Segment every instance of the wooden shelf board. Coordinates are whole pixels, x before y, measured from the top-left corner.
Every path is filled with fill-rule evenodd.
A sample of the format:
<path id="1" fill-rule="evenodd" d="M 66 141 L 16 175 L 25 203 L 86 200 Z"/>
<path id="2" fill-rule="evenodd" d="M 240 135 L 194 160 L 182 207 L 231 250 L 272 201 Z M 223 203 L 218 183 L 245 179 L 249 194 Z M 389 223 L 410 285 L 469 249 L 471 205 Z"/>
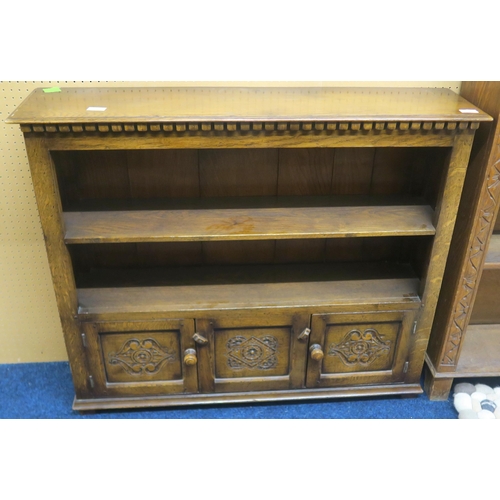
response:
<path id="1" fill-rule="evenodd" d="M 407 303 L 409 308 L 418 307 L 420 300 L 418 296 L 419 280 L 411 276 L 410 266 L 375 265 L 361 265 L 353 274 L 349 274 L 348 269 L 355 269 L 355 265 L 281 266 L 234 266 L 218 267 L 197 275 L 198 268 L 186 269 L 184 281 L 180 271 L 171 278 L 167 286 L 134 286 L 78 289 L 79 315 L 156 312 L 191 312 L 205 310 L 226 310 L 277 307 L 315 307 L 325 305 L 360 304 Z M 306 281 L 308 268 L 310 279 Z M 155 283 L 162 282 L 161 276 Z M 321 275 L 322 279 L 313 280 Z"/>
<path id="2" fill-rule="evenodd" d="M 488 250 L 486 257 L 484 268 L 487 269 L 500 269 L 500 234 L 493 234 L 490 239 Z"/>
<path id="3" fill-rule="evenodd" d="M 93 212 L 64 212 L 65 230 L 65 243 L 97 243 L 238 240 L 322 238 L 389 236 L 415 236 L 434 235 L 433 210 L 428 206 L 367 206 L 260 208 L 192 210 L 144 210 Z"/>
<path id="4" fill-rule="evenodd" d="M 208 87 L 93 88 L 61 88 L 61 92 L 44 93 L 42 89 L 37 89 L 7 118 L 7 123 L 53 124 L 74 123 L 162 123 L 174 121 L 189 122 L 250 121 L 341 120 L 372 121 L 377 120 L 400 121 L 428 120 L 433 121 L 488 121 L 492 118 L 449 89 L 397 88 L 369 88 L 239 87 Z M 476 110 L 472 113 L 459 112 L 463 108 Z M 101 107 L 99 112 L 93 107 Z"/>
<path id="5" fill-rule="evenodd" d="M 469 376 L 473 377 L 490 376 L 500 376 L 500 324 L 486 324 L 482 325 L 469 325 L 463 343 L 458 364 L 456 370 L 452 375 L 456 378 Z"/>

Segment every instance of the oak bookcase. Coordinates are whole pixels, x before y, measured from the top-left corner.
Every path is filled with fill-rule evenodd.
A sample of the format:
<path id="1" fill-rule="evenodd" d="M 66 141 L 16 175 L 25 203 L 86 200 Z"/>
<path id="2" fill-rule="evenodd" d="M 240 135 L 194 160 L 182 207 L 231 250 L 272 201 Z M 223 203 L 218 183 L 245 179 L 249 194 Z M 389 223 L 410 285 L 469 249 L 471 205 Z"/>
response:
<path id="1" fill-rule="evenodd" d="M 147 88 L 62 88 L 60 92 L 34 91 L 9 118 L 9 123 L 20 124 L 23 131 L 76 393 L 73 408 L 83 410 L 131 407 L 421 393 L 420 378 L 475 129 L 492 118 L 450 90 L 394 88 Z"/>
<path id="2" fill-rule="evenodd" d="M 474 142 L 452 241 L 453 252 L 448 261 L 426 358 L 425 388 L 431 400 L 447 399 L 455 378 L 467 378 L 500 376 L 500 221 L 498 217 L 500 193 L 500 81 L 473 82 L 469 81 L 462 84 L 461 94 L 494 117 L 494 121 L 486 124 L 479 130 Z"/>

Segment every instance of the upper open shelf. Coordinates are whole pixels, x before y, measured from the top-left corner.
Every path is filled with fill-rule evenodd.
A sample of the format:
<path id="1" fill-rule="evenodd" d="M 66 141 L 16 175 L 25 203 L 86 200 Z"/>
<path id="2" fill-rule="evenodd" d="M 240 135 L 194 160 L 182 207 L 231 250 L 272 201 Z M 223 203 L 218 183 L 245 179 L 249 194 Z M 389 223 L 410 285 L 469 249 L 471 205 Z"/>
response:
<path id="1" fill-rule="evenodd" d="M 435 234 L 433 223 L 433 210 L 427 205 L 378 205 L 374 206 L 330 206 L 247 208 L 215 208 L 202 210 L 192 209 L 68 212 L 64 213 L 65 230 L 65 242 L 70 244 L 93 243 L 192 241 L 324 238 L 391 236 L 426 236 Z"/>

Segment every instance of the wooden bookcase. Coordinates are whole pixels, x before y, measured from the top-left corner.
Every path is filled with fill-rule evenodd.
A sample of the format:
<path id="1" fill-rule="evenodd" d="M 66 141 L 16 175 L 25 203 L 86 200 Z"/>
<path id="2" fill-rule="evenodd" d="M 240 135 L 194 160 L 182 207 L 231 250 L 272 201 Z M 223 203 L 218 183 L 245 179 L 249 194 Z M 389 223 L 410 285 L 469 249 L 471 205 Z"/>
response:
<path id="1" fill-rule="evenodd" d="M 447 89 L 319 88 L 199 88 L 118 88 L 66 89 L 50 94 L 38 88 L 8 119 L 22 126 L 76 393 L 74 409 L 87 410 L 108 408 L 422 393 L 419 381 L 475 130 L 491 117 Z"/>
<path id="2" fill-rule="evenodd" d="M 461 95 L 494 117 L 494 121 L 481 127 L 474 142 L 469 169 L 467 174 L 452 243 L 453 252 L 448 262 L 426 358 L 426 370 L 425 389 L 431 399 L 447 399 L 454 378 L 466 378 L 500 376 L 500 222 L 498 216 L 500 193 L 500 82 L 470 82 L 462 83 Z"/>

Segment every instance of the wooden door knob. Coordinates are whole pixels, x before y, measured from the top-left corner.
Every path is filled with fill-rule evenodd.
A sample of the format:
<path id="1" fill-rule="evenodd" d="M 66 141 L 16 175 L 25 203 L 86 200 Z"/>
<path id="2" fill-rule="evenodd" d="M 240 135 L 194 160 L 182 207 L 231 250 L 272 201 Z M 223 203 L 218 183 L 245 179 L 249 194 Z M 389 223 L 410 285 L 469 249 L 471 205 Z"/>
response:
<path id="1" fill-rule="evenodd" d="M 184 363 L 189 366 L 194 365 L 197 363 L 196 349 L 186 349 L 184 355 Z"/>
<path id="2" fill-rule="evenodd" d="M 316 361 L 320 361 L 324 356 L 323 350 L 319 344 L 312 344 L 310 348 L 310 355 L 312 359 Z"/>

